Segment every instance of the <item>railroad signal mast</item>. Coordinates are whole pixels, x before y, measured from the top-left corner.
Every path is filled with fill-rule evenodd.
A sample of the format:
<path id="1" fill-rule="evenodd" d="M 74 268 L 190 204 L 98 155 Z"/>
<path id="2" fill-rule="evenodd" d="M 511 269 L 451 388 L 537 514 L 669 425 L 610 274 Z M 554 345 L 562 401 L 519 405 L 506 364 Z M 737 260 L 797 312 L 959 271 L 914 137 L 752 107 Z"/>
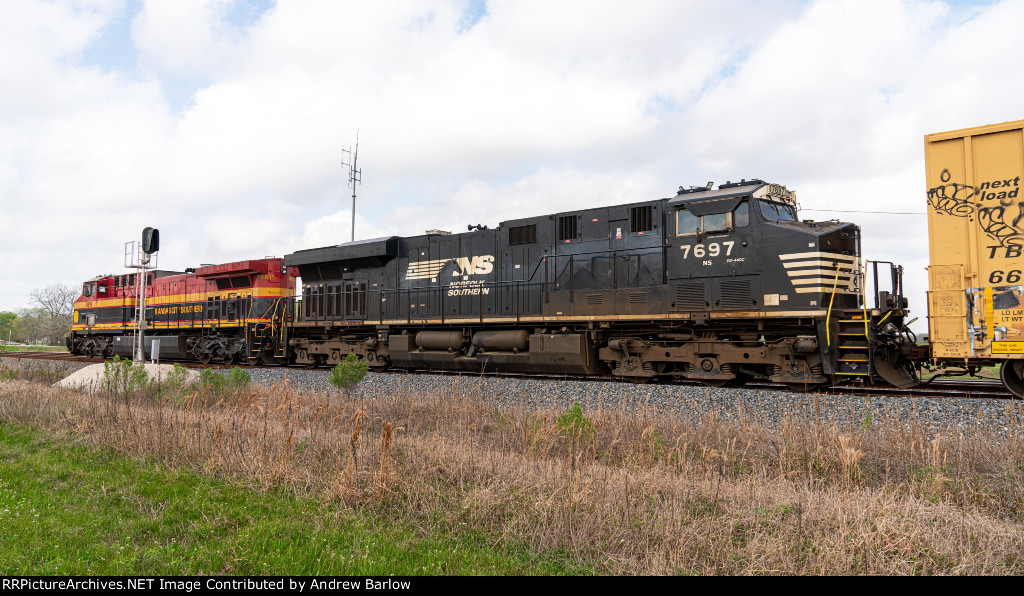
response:
<path id="1" fill-rule="evenodd" d="M 355 219 L 356 191 L 356 185 L 361 183 L 361 169 L 358 168 L 358 149 L 359 143 L 358 139 L 359 133 L 357 128 L 357 137 L 354 150 L 350 148 L 341 150 L 343 154 L 348 153 L 348 164 L 343 157 L 341 165 L 348 168 L 349 173 L 348 180 L 348 184 L 352 189 L 352 224 L 351 241 L 354 241 Z"/>
<path id="2" fill-rule="evenodd" d="M 145 314 L 146 310 L 145 299 L 147 283 L 147 270 L 156 269 L 158 260 L 159 242 L 159 230 L 147 226 L 142 233 L 141 242 L 130 241 L 125 244 L 125 267 L 140 270 L 136 277 L 136 306 L 134 326 L 133 353 L 133 360 L 137 362 L 145 362 L 144 339 L 146 325 Z"/>

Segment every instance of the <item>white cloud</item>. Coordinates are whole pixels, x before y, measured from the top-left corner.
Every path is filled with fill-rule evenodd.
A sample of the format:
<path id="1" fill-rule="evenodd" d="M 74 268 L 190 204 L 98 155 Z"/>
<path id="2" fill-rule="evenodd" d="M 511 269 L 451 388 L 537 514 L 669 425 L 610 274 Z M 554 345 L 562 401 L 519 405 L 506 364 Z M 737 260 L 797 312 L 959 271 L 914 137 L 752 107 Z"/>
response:
<path id="1" fill-rule="evenodd" d="M 239 30 L 226 20 L 227 12 L 233 5 L 242 4 L 244 0 L 147 0 L 132 22 L 133 39 L 142 59 L 152 67 L 176 76 L 197 77 L 210 77 L 224 74 L 231 67 L 238 53 L 238 42 L 245 37 Z"/>
<path id="2" fill-rule="evenodd" d="M 352 231 L 352 213 L 349 209 L 340 211 L 314 219 L 304 225 L 302 236 L 283 249 L 289 252 L 306 249 L 336 245 L 350 240 Z M 358 232 L 357 239 L 363 239 L 378 238 L 393 235 L 386 229 L 369 222 L 357 213 L 355 225 Z"/>

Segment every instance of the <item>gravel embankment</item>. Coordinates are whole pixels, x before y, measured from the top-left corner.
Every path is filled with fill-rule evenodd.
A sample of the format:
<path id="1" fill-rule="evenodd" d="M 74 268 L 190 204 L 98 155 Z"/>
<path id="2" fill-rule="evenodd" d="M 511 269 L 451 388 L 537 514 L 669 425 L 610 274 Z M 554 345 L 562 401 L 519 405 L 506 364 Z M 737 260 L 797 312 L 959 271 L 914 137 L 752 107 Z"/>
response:
<path id="1" fill-rule="evenodd" d="M 0 368 L 16 368 L 22 370 L 42 369 L 58 371 L 69 375 L 91 364 L 92 363 L 49 360 L 45 360 L 30 358 L 24 358 L 2 357 L 0 360 Z"/>
<path id="2" fill-rule="evenodd" d="M 599 380 L 584 381 L 532 380 L 493 377 L 391 373 L 383 374 L 369 373 L 359 385 L 358 397 L 369 399 L 400 393 L 425 395 L 436 394 L 462 398 L 475 397 L 494 402 L 497 407 L 521 406 L 530 409 L 548 409 L 563 411 L 578 402 L 586 409 L 604 408 L 643 413 L 676 413 L 693 420 L 713 413 L 726 420 L 760 420 L 772 428 L 788 417 L 807 420 L 815 419 L 815 399 L 813 395 L 774 391 L 624 383 Z M 931 432 L 965 431 L 982 428 L 1002 434 L 1011 429 L 1024 430 L 1024 403 L 1005 400 L 972 398 L 908 398 L 819 395 L 818 407 L 822 421 L 834 421 L 843 428 L 886 419 L 912 422 L 915 418 L 924 430 Z M 254 383 L 269 385 L 281 381 L 286 374 L 291 386 L 298 391 L 335 392 L 327 380 L 328 370 L 285 369 L 247 369 Z M 0 362 L 3 366 L 44 367 L 73 373 L 86 364 L 23 359 L 15 362 L 5 357 Z"/>
<path id="3" fill-rule="evenodd" d="M 675 413 L 694 419 L 714 413 L 725 420 L 739 420 L 741 416 L 746 420 L 759 420 L 774 428 L 787 416 L 808 420 L 815 419 L 815 395 L 776 391 L 626 383 L 600 380 L 581 381 L 533 380 L 490 377 L 423 374 L 369 373 L 359 385 L 359 397 L 370 399 L 395 393 L 440 394 L 462 397 L 478 396 L 501 407 L 520 406 L 532 409 L 564 410 L 578 402 L 586 408 L 620 409 L 641 413 Z M 885 418 L 912 421 L 915 417 L 924 429 L 934 432 L 983 427 L 1004 434 L 1013 423 L 1019 428 L 1024 422 L 1024 408 L 1020 403 L 997 399 L 901 398 L 818 394 L 818 407 L 822 421 L 833 420 L 842 427 L 880 421 Z M 289 384 L 296 389 L 312 391 L 334 391 L 327 381 L 328 372 L 320 370 L 288 369 Z M 273 384 L 283 377 L 284 371 L 273 369 L 251 370 L 253 383 Z"/>

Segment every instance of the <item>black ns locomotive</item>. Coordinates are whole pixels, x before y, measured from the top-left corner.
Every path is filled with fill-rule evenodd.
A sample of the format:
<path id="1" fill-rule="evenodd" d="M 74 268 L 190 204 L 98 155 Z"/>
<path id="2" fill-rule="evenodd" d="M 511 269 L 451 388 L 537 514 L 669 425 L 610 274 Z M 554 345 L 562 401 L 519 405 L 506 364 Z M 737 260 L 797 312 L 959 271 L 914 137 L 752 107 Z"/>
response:
<path id="1" fill-rule="evenodd" d="M 781 185 L 748 180 L 703 188 L 682 189 L 672 198 L 505 221 L 495 229 L 472 225 L 468 233 L 429 232 L 423 236 L 382 238 L 296 252 L 285 257 L 285 265 L 299 268 L 303 282 L 301 300 L 291 311 L 287 342 L 294 362 L 310 366 L 331 365 L 352 352 L 364 356 L 371 366 L 476 371 L 511 371 L 585 375 L 606 374 L 637 379 L 686 378 L 714 385 L 738 384 L 755 379 L 784 383 L 802 389 L 845 382 L 873 383 L 885 378 L 900 385 L 914 381 L 904 358 L 906 301 L 902 297 L 900 268 L 890 264 L 884 291 L 878 291 L 878 263 L 875 267 L 874 305 L 867 306 L 858 227 L 852 223 L 799 221 L 794 194 Z"/>

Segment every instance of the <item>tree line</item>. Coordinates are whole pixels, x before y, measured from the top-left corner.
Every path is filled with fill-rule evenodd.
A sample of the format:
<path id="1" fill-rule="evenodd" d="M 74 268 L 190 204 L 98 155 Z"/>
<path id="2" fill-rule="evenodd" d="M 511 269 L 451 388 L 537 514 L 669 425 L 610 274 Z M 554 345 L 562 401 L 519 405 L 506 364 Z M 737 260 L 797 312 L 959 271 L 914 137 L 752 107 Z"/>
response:
<path id="1" fill-rule="evenodd" d="M 50 345 L 62 345 L 73 320 L 74 302 L 80 294 L 80 287 L 69 284 L 52 284 L 40 289 L 36 289 L 29 293 L 31 306 L 15 311 L 0 311 L 0 340 L 26 343 L 42 343 Z"/>

